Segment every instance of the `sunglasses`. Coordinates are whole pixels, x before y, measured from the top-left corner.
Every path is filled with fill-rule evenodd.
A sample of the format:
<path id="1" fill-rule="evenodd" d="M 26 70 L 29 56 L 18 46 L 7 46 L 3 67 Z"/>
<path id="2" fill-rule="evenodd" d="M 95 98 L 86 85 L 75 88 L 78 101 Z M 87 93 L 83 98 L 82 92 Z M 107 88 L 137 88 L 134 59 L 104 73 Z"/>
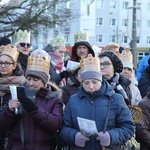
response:
<path id="1" fill-rule="evenodd" d="M 31 46 L 31 44 L 27 43 L 20 43 L 20 46 L 23 47 L 27 46 L 29 49 Z"/>

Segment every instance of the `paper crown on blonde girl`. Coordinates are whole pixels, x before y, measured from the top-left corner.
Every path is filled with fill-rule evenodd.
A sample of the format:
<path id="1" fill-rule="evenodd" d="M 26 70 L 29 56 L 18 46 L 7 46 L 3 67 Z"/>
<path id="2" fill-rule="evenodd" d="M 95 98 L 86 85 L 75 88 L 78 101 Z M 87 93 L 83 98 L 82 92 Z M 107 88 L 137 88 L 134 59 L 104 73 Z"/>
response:
<path id="1" fill-rule="evenodd" d="M 47 52 L 41 49 L 36 49 L 38 50 L 34 50 L 31 54 L 28 59 L 27 66 L 27 70 L 33 71 L 37 71 L 47 73 L 45 74 L 49 75 L 50 64 L 50 60 L 49 56 Z"/>
<path id="2" fill-rule="evenodd" d="M 82 41 L 89 42 L 88 35 L 88 33 L 84 31 L 79 31 L 81 32 L 76 32 L 74 35 L 74 43 L 81 42 Z"/>
<path id="3" fill-rule="evenodd" d="M 123 50 L 120 56 L 120 58 L 123 64 L 123 67 L 127 67 L 131 68 L 132 71 L 133 67 L 133 56 L 130 50 Z"/>
<path id="4" fill-rule="evenodd" d="M 29 30 L 29 33 L 27 30 L 21 31 L 23 30 L 19 30 L 18 33 L 16 30 L 14 35 L 15 43 L 16 47 L 19 43 L 30 43 L 30 38 L 31 34 Z"/>
<path id="5" fill-rule="evenodd" d="M 0 55 L 7 55 L 13 58 L 13 59 L 16 63 L 19 55 L 19 51 L 18 53 L 17 47 L 11 44 L 9 44 L 4 46 L 3 46 L 1 50 L 1 54 Z"/>
<path id="6" fill-rule="evenodd" d="M 50 40 L 50 45 L 53 47 L 60 46 L 64 46 L 65 48 L 65 41 L 64 37 L 58 36 L 54 37 L 53 36 Z"/>
<path id="7" fill-rule="evenodd" d="M 82 56 L 80 61 L 81 75 L 81 80 L 90 79 L 96 79 L 102 81 L 102 76 L 100 68 L 100 59 L 97 57 L 93 57 L 92 54 L 87 54 L 89 55 L 85 58 L 83 57 Z"/>

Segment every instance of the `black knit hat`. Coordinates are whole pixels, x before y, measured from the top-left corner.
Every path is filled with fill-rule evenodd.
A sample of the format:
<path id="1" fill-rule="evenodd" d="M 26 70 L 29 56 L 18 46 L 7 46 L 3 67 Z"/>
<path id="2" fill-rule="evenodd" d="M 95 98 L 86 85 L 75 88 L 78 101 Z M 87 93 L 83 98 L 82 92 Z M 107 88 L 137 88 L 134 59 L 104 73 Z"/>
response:
<path id="1" fill-rule="evenodd" d="M 111 51 L 103 51 L 105 52 L 102 52 L 99 54 L 99 58 L 106 57 L 104 56 L 108 57 L 111 61 L 113 65 L 114 69 L 114 71 L 119 73 L 123 71 L 123 65 L 120 59 L 121 58 L 117 58 L 119 57 Z"/>
<path id="2" fill-rule="evenodd" d="M 0 37 L 0 46 L 4 45 L 11 44 L 11 43 L 10 39 L 9 39 L 5 37 Z"/>

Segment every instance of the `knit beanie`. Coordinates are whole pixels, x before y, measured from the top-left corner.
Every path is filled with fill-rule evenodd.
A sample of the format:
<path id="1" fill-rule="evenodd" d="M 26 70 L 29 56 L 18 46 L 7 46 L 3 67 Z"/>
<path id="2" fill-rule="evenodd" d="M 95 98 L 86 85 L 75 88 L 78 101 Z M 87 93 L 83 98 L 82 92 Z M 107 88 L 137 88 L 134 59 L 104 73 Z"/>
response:
<path id="1" fill-rule="evenodd" d="M 35 71 L 31 70 L 27 70 L 25 75 L 26 79 L 28 76 L 34 76 L 42 80 L 42 81 L 45 85 L 49 80 L 49 78 L 48 74 L 47 74 L 43 72 Z"/>
<path id="2" fill-rule="evenodd" d="M 99 58 L 106 57 L 108 57 L 111 61 L 113 65 L 114 69 L 114 71 L 119 73 L 123 71 L 123 65 L 120 59 L 121 58 L 117 58 L 119 57 L 111 51 L 105 51 L 100 53 Z"/>

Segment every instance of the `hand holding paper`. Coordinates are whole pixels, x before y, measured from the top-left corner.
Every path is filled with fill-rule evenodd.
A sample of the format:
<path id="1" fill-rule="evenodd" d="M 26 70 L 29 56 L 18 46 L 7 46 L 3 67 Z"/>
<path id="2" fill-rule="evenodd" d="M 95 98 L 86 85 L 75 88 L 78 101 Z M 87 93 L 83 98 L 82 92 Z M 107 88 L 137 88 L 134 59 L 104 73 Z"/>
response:
<path id="1" fill-rule="evenodd" d="M 9 101 L 9 108 L 12 110 L 12 109 L 15 109 L 15 113 L 18 114 L 18 108 L 17 107 L 19 107 L 19 104 L 20 104 L 19 101 L 17 100 L 17 90 L 16 90 L 16 86 L 10 86 L 11 97 L 12 97 L 12 100 Z M 12 101 L 12 100 L 14 100 Z"/>

